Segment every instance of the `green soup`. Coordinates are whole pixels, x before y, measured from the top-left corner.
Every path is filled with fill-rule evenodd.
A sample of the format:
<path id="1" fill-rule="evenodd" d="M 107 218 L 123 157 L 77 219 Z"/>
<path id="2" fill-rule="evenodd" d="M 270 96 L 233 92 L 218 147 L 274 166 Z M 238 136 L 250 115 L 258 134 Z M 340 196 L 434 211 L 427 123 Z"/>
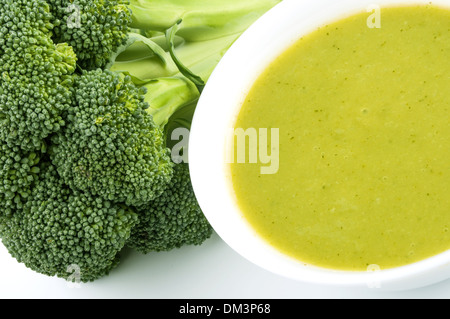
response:
<path id="1" fill-rule="evenodd" d="M 246 219 L 262 237 L 279 250 L 303 262 L 332 269 L 364 271 L 370 265 L 377 265 L 383 269 L 409 264 L 443 252 L 450 248 L 450 10 L 431 6 L 411 6 L 381 9 L 381 28 L 368 28 L 369 13 L 364 12 L 325 26 L 302 38 L 273 62 L 253 85 L 238 116 L 235 128 L 279 128 L 279 168 L 277 174 L 261 174 L 261 163 L 230 164 L 233 185 L 237 201 Z"/>

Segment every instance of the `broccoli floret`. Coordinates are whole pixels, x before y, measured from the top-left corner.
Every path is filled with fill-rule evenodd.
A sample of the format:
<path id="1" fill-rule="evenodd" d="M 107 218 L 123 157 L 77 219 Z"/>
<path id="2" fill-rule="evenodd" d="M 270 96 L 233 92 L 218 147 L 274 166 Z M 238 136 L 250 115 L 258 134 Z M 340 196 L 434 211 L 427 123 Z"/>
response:
<path id="1" fill-rule="evenodd" d="M 187 245 L 200 245 L 212 235 L 212 228 L 203 213 L 196 199 L 190 179 L 189 168 L 187 164 L 176 164 L 174 170 L 174 176 L 167 190 L 159 197 L 144 208 L 138 211 L 140 223 L 133 230 L 127 246 L 145 254 L 152 252 L 167 251 Z"/>
<path id="2" fill-rule="evenodd" d="M 74 189 L 82 190 L 109 200 L 135 206 L 140 206 L 158 197 L 172 178 L 173 166 L 170 157 L 170 150 L 166 147 L 162 130 L 154 124 L 152 117 L 146 111 L 148 105 L 144 100 L 144 91 L 133 84 L 130 78 L 109 71 L 96 70 L 86 72 L 77 79 L 74 86 L 75 104 L 68 112 L 68 125 L 52 139 L 51 157 L 64 181 Z"/>
<path id="3" fill-rule="evenodd" d="M 64 124 L 61 114 L 70 107 L 70 100 L 71 74 L 75 71 L 76 63 L 76 57 L 71 47 L 66 44 L 56 44 L 51 40 L 52 20 L 48 4 L 41 0 L 0 0 L 0 140 L 12 145 L 17 145 L 26 150 L 39 150 L 42 146 L 42 141 L 51 134 L 58 131 Z"/>
<path id="4" fill-rule="evenodd" d="M 31 187 L 37 178 L 39 171 L 39 162 L 41 156 L 39 152 L 26 152 L 16 146 L 11 147 L 4 143 L 0 145 L 0 216 L 10 217 L 17 209 L 23 208 L 23 202 L 27 200 L 30 196 L 31 191 Z"/>
<path id="5" fill-rule="evenodd" d="M 55 17 L 54 39 L 58 43 L 67 43 L 72 46 L 79 60 L 79 65 L 84 69 L 89 70 L 99 68 L 104 68 L 113 53 L 122 45 L 126 42 L 130 23 L 131 25 L 131 10 L 127 7 L 128 1 L 116 0 L 99 1 L 85 0 L 47 0 Z"/>
<path id="6" fill-rule="evenodd" d="M 83 282 L 92 281 L 108 274 L 119 263 L 119 254 L 130 235 L 131 229 L 137 222 L 137 215 L 131 209 L 121 205 L 117 205 L 101 198 L 92 196 L 91 194 L 72 190 L 63 183 L 53 166 L 46 162 L 41 165 L 41 172 L 38 180 L 33 188 L 31 196 L 22 209 L 9 218 L 6 218 L 0 227 L 0 235 L 4 244 L 12 256 L 32 270 L 42 274 L 68 279 L 78 279 Z"/>
<path id="7" fill-rule="evenodd" d="M 263 12 L 280 0 L 255 0 L 241 7 L 242 1 L 206 1 L 153 0 L 145 1 L 105 0 L 0 0 L 0 180 L 0 237 L 12 256 L 37 272 L 70 280 L 92 281 L 109 273 L 119 263 L 119 253 L 125 245 L 142 252 L 166 251 L 186 245 L 201 245 L 214 231 L 203 214 L 193 191 L 187 164 L 174 165 L 166 136 L 175 128 L 190 126 L 192 115 L 204 84 L 223 55 L 238 36 Z"/>

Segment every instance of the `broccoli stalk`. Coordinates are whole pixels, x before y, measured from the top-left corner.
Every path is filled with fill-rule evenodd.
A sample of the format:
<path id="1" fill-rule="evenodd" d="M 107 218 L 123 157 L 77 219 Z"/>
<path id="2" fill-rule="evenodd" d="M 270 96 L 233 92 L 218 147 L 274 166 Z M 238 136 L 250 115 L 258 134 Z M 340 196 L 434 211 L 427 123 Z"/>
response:
<path id="1" fill-rule="evenodd" d="M 168 78 L 158 78 L 150 81 L 143 85 L 147 90 L 148 93 L 145 96 L 145 100 L 150 106 L 147 110 L 153 117 L 155 123 L 163 128 L 167 124 L 169 119 L 177 110 L 186 106 L 198 100 L 199 96 L 199 92 L 196 86 L 190 81 L 183 77 L 170 77 Z"/>
<path id="2" fill-rule="evenodd" d="M 140 86 L 145 86 L 149 92 L 161 92 L 153 86 L 161 87 L 164 82 L 165 92 L 169 92 L 173 96 L 178 95 L 178 99 L 165 104 L 165 99 L 151 98 L 149 112 L 157 119 L 157 123 L 163 126 L 172 121 L 191 121 L 192 119 L 179 119 L 171 117 L 177 111 L 186 106 L 192 106 L 198 99 L 204 86 L 215 68 L 226 52 L 245 30 L 263 14 L 282 0 L 252 0 L 248 1 L 234 0 L 131 0 L 128 6 L 132 13 L 132 21 L 130 25 L 133 30 L 129 35 L 129 41 L 118 50 L 108 66 L 112 71 L 121 72 L 131 75 L 135 83 Z"/>
<path id="3" fill-rule="evenodd" d="M 128 6 L 132 12 L 132 20 L 131 27 L 137 29 L 149 31 L 159 31 L 164 32 L 182 20 L 182 23 L 179 30 L 179 36 L 189 42 L 200 42 L 208 40 L 220 38 L 230 35 L 239 34 L 246 30 L 254 21 L 271 8 L 281 1 L 277 0 L 188 0 L 131 0 Z"/>

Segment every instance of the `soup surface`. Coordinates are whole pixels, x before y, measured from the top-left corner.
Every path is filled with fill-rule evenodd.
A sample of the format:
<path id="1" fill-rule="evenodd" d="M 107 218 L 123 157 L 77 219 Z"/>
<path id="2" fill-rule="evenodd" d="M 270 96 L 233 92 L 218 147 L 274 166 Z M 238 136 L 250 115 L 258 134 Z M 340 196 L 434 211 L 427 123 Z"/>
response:
<path id="1" fill-rule="evenodd" d="M 262 163 L 230 163 L 233 186 L 238 204 L 247 220 L 262 237 L 279 250 L 306 263 L 333 269 L 363 271 L 374 264 L 384 269 L 416 262 L 450 249 L 450 10 L 429 6 L 381 8 L 381 27 L 369 27 L 370 13 L 361 13 L 325 26 L 302 38 L 280 56 L 263 72 L 250 91 L 238 116 L 235 128 L 279 128 L 279 145 L 267 145 L 269 150 L 279 150 L 279 168 L 276 174 L 261 174 Z M 239 151 L 235 142 L 235 153 Z"/>

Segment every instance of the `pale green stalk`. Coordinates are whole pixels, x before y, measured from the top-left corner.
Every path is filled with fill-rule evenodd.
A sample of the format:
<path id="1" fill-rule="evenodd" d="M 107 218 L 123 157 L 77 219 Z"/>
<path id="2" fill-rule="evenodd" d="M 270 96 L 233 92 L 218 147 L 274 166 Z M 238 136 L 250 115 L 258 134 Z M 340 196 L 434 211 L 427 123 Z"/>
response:
<path id="1" fill-rule="evenodd" d="M 224 55 L 232 45 L 249 26 L 282 0 L 131 0 L 129 6 L 133 13 L 132 32 L 127 43 L 117 52 L 109 66 L 112 71 L 121 72 L 131 76 L 136 84 L 148 88 L 147 101 L 150 105 L 148 112 L 152 114 L 157 124 L 164 126 L 169 123 L 169 119 L 187 127 L 192 118 L 173 118 L 173 113 L 177 116 L 191 116 L 203 88 L 213 71 Z M 189 105 L 190 112 L 177 112 Z"/>

